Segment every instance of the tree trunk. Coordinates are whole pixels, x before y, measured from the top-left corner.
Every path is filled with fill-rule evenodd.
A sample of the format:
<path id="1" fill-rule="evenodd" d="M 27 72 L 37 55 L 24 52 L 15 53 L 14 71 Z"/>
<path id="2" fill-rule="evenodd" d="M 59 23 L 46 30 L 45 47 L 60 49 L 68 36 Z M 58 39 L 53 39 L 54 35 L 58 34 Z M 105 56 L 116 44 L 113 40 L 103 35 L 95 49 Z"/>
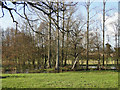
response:
<path id="1" fill-rule="evenodd" d="M 97 69 L 100 70 L 101 69 L 100 66 L 100 58 L 99 47 L 98 48 L 98 65 Z"/>
<path id="2" fill-rule="evenodd" d="M 86 70 L 88 70 L 88 66 L 89 56 L 89 11 L 90 1 L 88 1 L 87 8 L 87 55 L 86 66 Z"/>
<path id="3" fill-rule="evenodd" d="M 67 42 L 66 42 L 66 56 L 65 56 L 65 63 L 64 64 L 65 67 L 67 65 L 67 59 L 68 59 L 68 39 L 69 39 L 69 29 L 67 25 Z M 69 22 L 68 22 L 69 23 Z M 69 24 L 68 25 L 69 25 Z"/>
<path id="4" fill-rule="evenodd" d="M 35 61 L 33 59 L 32 64 L 33 69 L 32 67 L 33 71 L 35 68 Z"/>
<path id="5" fill-rule="evenodd" d="M 104 52 L 105 54 L 104 49 L 104 39 L 105 37 L 104 38 L 105 33 L 105 29 L 104 31 L 105 27 L 105 4 L 106 4 L 105 0 L 103 0 L 103 70 L 104 68 Z"/>
<path id="6" fill-rule="evenodd" d="M 44 67 L 46 70 L 47 62 L 47 58 L 46 54 L 44 55 L 45 59 L 45 63 Z"/>
<path id="7" fill-rule="evenodd" d="M 63 66 L 64 54 L 64 33 L 65 35 L 64 28 L 64 9 L 63 12 L 63 25 L 62 38 L 62 59 L 61 66 Z M 64 0 L 63 2 L 63 10 L 64 8 Z"/>
<path id="8" fill-rule="evenodd" d="M 72 67 L 72 71 L 76 66 L 78 61 L 78 55 L 75 59 L 74 63 Z"/>
<path id="9" fill-rule="evenodd" d="M 59 74 L 59 8 L 58 10 L 59 6 L 59 2 L 57 0 L 57 26 L 58 24 L 57 29 L 57 53 L 56 66 L 57 71 Z"/>
<path id="10" fill-rule="evenodd" d="M 51 15 L 50 13 L 49 18 L 49 23 L 48 28 L 49 26 L 48 31 L 48 68 L 51 68 Z M 49 11 L 51 14 L 51 9 L 50 8 Z M 51 5 L 51 1 L 49 5 L 50 7 Z"/>

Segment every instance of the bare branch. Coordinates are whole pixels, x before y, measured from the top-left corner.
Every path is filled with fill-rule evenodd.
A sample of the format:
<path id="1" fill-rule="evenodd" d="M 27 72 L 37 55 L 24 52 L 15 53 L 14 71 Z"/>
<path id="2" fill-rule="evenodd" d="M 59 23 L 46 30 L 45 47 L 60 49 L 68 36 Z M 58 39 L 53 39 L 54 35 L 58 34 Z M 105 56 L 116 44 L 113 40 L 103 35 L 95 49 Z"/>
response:
<path id="1" fill-rule="evenodd" d="M 2 14 L 3 14 L 0 18 L 4 17 L 4 13 L 3 8 L 1 8 L 2 10 Z"/>
<path id="2" fill-rule="evenodd" d="M 24 14 L 29 25 L 33 32 L 43 35 L 41 32 L 35 31 L 30 23 L 25 11 L 26 2 L 25 4 L 24 2 Z"/>
<path id="3" fill-rule="evenodd" d="M 13 22 L 17 23 L 18 24 L 17 20 L 16 22 L 13 15 L 10 9 L 9 12 L 13 20 Z"/>

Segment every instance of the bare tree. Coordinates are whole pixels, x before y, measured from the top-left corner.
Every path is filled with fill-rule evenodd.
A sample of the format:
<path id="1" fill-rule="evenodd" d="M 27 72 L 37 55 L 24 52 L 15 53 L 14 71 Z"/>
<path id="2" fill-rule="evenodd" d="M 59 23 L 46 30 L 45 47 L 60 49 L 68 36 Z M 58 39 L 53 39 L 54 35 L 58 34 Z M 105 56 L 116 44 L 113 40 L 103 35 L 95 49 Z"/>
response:
<path id="1" fill-rule="evenodd" d="M 57 72 L 59 72 L 59 2 L 57 2 L 57 26 L 58 24 L 57 31 L 57 52 L 56 65 Z"/>
<path id="2" fill-rule="evenodd" d="M 89 56 L 89 10 L 90 4 L 90 0 L 88 0 L 87 5 L 86 9 L 87 7 L 87 57 L 86 66 L 86 70 L 88 70 L 88 66 Z"/>
<path id="3" fill-rule="evenodd" d="M 87 12 L 87 22 L 84 24 L 87 24 L 87 30 L 86 35 L 87 33 L 86 37 L 87 41 L 86 47 L 87 45 L 86 52 L 87 52 L 86 55 L 87 60 L 86 61 L 86 70 L 88 70 L 88 66 L 89 56 L 89 36 L 90 22 L 92 21 L 89 21 L 93 19 L 92 18 L 96 16 L 98 13 L 97 11 L 93 16 L 90 16 L 90 14 L 91 10 L 95 10 L 96 7 L 90 9 L 90 7 L 94 1 L 95 0 L 90 1 L 92 0 L 88 0 L 82 5 L 86 8 Z M 94 24 L 94 21 L 93 22 Z"/>
<path id="4" fill-rule="evenodd" d="M 115 37 L 114 41 L 115 39 L 115 49 L 114 47 L 115 51 L 115 60 L 118 68 L 118 62 L 119 56 L 118 52 L 119 54 L 118 49 L 118 41 L 119 43 L 118 38 L 119 35 L 118 30 L 118 22 L 116 21 L 111 23 L 110 23 L 114 30 L 113 35 L 114 33 L 114 39 Z"/>
<path id="5" fill-rule="evenodd" d="M 48 68 L 51 68 L 51 14 L 49 14 L 49 19 L 48 32 Z M 51 2 L 49 2 L 49 6 L 51 7 Z M 51 9 L 49 9 L 49 13 L 51 13 Z"/>
<path id="6" fill-rule="evenodd" d="M 103 69 L 104 67 L 104 54 L 105 52 L 104 47 L 104 43 L 105 39 L 104 41 L 105 37 L 105 10 L 106 2 L 107 1 L 103 0 Z"/>
<path id="7" fill-rule="evenodd" d="M 73 17 L 72 19 L 72 17 L 76 10 L 74 7 L 69 7 L 69 11 L 68 9 L 67 14 L 68 16 L 66 22 L 65 20 L 65 25 L 66 39 L 66 45 L 65 58 L 64 66 L 68 65 L 67 64 L 68 57 L 69 53 L 69 47 L 70 39 L 69 41 L 70 35 L 71 30 L 72 32 L 71 28 L 74 22 L 72 22 Z"/>
<path id="8" fill-rule="evenodd" d="M 65 18 L 64 20 L 65 14 L 64 10 L 63 13 L 63 24 L 62 37 L 62 63 L 61 63 L 63 67 L 64 54 L 64 39 L 65 33 L 64 28 Z M 63 9 L 64 7 L 64 0 L 63 2 Z"/>
<path id="9" fill-rule="evenodd" d="M 72 53 L 71 54 L 74 58 L 75 59 L 71 61 L 75 63 L 72 63 L 72 69 L 74 69 L 77 65 L 78 62 L 79 64 L 79 57 L 81 57 L 80 54 L 82 50 L 81 51 L 79 47 L 81 46 L 80 42 L 81 44 L 82 37 L 83 37 L 81 33 L 82 29 L 81 27 L 80 29 L 81 24 L 81 20 L 78 20 L 78 19 L 74 21 L 73 22 L 72 26 L 73 24 L 72 28 L 71 35 L 71 44 L 72 48 L 71 46 Z"/>

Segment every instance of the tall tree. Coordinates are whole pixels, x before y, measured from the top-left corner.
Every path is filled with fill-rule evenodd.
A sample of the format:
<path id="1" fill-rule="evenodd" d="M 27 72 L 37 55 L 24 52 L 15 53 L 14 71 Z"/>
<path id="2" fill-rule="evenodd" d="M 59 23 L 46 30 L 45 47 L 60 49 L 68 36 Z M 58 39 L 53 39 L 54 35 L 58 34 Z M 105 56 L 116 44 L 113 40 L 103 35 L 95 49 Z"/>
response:
<path id="1" fill-rule="evenodd" d="M 48 68 L 51 68 L 51 9 L 49 9 L 49 14 L 50 12 L 49 17 L 49 22 L 48 25 L 49 23 L 48 28 Z M 49 2 L 49 6 L 51 7 L 51 2 Z"/>
<path id="2" fill-rule="evenodd" d="M 65 18 L 64 20 L 65 15 L 65 11 L 63 10 L 63 24 L 62 37 L 62 63 L 61 63 L 63 67 L 64 54 L 64 34 L 65 36 L 64 27 Z M 64 10 L 64 0 L 63 2 L 63 8 Z"/>
<path id="3" fill-rule="evenodd" d="M 75 58 L 71 61 L 75 63 L 72 63 L 73 66 L 72 67 L 73 70 L 77 65 L 78 63 L 79 65 L 79 57 L 82 57 L 80 55 L 81 51 L 82 51 L 80 47 L 81 47 L 81 41 L 83 37 L 81 32 L 82 30 L 82 28 L 80 28 L 81 24 L 81 20 L 77 19 L 74 21 L 73 21 L 71 35 L 70 34 L 71 38 L 71 55 Z"/>
<path id="4" fill-rule="evenodd" d="M 115 49 L 114 47 L 115 51 L 115 60 L 118 67 L 118 58 L 119 60 L 118 52 L 119 54 L 118 49 L 118 34 L 119 36 L 118 31 L 118 22 L 116 21 L 109 24 L 113 25 L 112 26 L 114 30 L 113 35 L 114 33 L 114 39 L 115 37 L 114 41 L 115 39 Z"/>
<path id="5" fill-rule="evenodd" d="M 75 7 L 68 7 L 69 9 L 67 12 L 68 17 L 67 18 L 66 22 L 65 23 L 66 37 L 66 45 L 65 43 L 66 48 L 65 55 L 65 59 L 64 66 L 68 65 L 67 64 L 68 57 L 69 53 L 69 49 L 70 39 L 69 41 L 70 35 L 71 30 L 72 32 L 71 28 L 73 24 L 72 19 L 74 18 L 72 18 L 76 10 L 75 11 Z"/>
<path id="6" fill-rule="evenodd" d="M 56 65 L 57 72 L 59 72 L 59 2 L 57 0 L 57 26 L 58 24 L 57 29 L 57 52 Z"/>
<path id="7" fill-rule="evenodd" d="M 88 70 L 88 66 L 89 56 L 89 12 L 90 4 L 90 0 L 88 0 L 87 5 L 86 9 L 87 7 L 87 55 L 86 66 L 86 70 Z"/>
<path id="8" fill-rule="evenodd" d="M 104 43 L 105 39 L 104 41 L 105 37 L 105 10 L 106 2 L 107 1 L 103 0 L 103 69 L 104 67 L 104 54 L 105 52 Z"/>

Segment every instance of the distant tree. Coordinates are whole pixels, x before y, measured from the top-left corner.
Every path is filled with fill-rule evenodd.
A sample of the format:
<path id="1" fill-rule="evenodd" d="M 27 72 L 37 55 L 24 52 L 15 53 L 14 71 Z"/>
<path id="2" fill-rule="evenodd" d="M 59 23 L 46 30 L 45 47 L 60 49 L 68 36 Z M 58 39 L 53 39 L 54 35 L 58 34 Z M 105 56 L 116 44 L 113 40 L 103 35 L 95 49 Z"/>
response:
<path id="1" fill-rule="evenodd" d="M 115 39 L 114 38 L 115 42 L 115 49 L 114 47 L 115 51 L 115 60 L 118 67 L 118 65 L 119 53 L 118 55 L 119 52 L 118 47 L 119 39 L 118 41 L 119 34 L 119 30 L 118 26 L 119 28 L 118 23 L 117 21 L 110 23 L 114 30 L 115 31 L 111 33 L 113 34 Z"/>
<path id="2" fill-rule="evenodd" d="M 111 51 L 111 46 L 108 42 L 106 45 L 106 51 L 107 57 L 106 66 L 107 64 L 107 63 L 110 57 Z"/>
<path id="3" fill-rule="evenodd" d="M 81 47 L 81 44 L 82 42 L 81 41 L 83 37 L 83 36 L 81 32 L 82 31 L 82 28 L 80 27 L 82 23 L 81 22 L 79 19 L 75 20 L 75 21 L 74 20 L 72 25 L 73 25 L 71 29 L 72 29 L 70 37 L 71 36 L 71 55 L 74 57 L 74 60 L 72 60 L 73 63 L 72 63 L 73 66 L 72 67 L 73 70 L 76 67 L 77 63 L 79 63 L 79 57 L 81 57 L 80 53 L 81 54 L 81 51 L 82 51 L 80 47 Z M 78 20 L 78 21 L 77 20 Z"/>
<path id="4" fill-rule="evenodd" d="M 65 57 L 64 66 L 68 65 L 67 64 L 67 60 L 69 59 L 69 53 L 70 39 L 70 33 L 72 30 L 72 26 L 74 22 L 72 22 L 72 19 L 74 18 L 72 18 L 76 10 L 76 8 L 74 7 L 67 7 L 69 8 L 65 13 L 66 16 L 67 14 L 67 20 L 65 20 L 64 25 L 65 23 L 64 27 L 65 33 L 66 31 L 66 35 L 65 48 Z M 73 19 L 73 21 L 74 21 L 74 20 Z"/>
<path id="5" fill-rule="evenodd" d="M 6 70 L 10 70 L 13 69 L 19 72 L 26 72 L 24 71 L 28 68 L 26 66 L 28 61 L 29 59 L 31 63 L 33 61 L 31 60 L 36 60 L 34 59 L 33 59 L 36 54 L 34 53 L 35 49 L 36 48 L 32 45 L 34 45 L 32 41 L 32 38 L 24 33 L 24 32 L 17 31 L 17 35 L 15 37 L 15 34 L 16 30 L 12 29 L 8 29 L 4 35 L 5 35 L 5 39 L 3 40 L 3 44 L 4 43 L 2 47 L 3 49 L 2 53 L 4 54 L 2 56 L 3 60 L 3 64 Z M 29 51 L 28 48 L 31 48 Z M 6 33 L 10 32 L 9 33 L 9 34 Z M 9 40 L 9 44 L 8 42 Z"/>

